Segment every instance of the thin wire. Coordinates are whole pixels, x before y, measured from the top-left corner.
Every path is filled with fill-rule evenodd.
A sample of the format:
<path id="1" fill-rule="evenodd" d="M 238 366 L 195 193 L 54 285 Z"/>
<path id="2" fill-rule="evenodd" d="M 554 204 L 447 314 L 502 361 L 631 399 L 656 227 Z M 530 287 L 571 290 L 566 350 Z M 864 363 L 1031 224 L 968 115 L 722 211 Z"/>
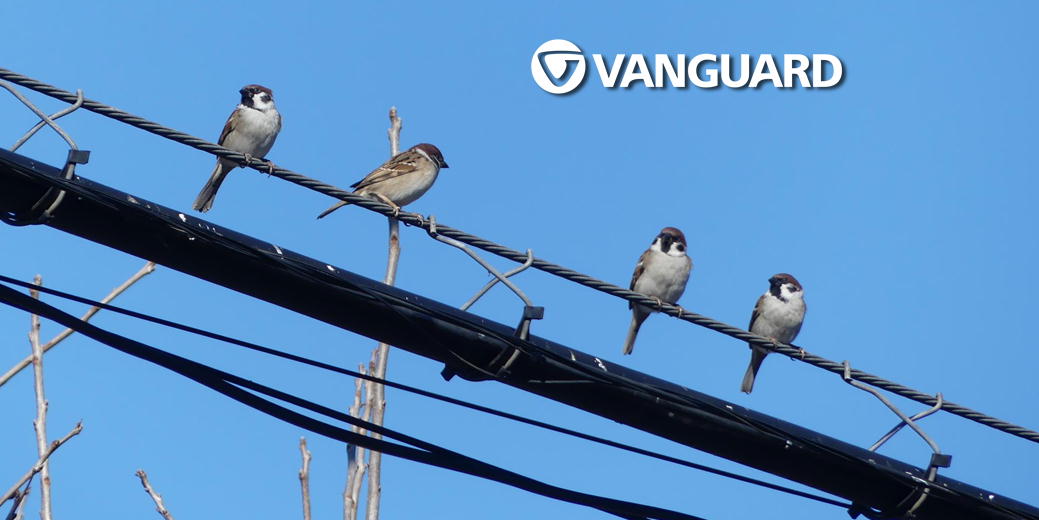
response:
<path id="1" fill-rule="evenodd" d="M 652 518 L 682 520 L 706 520 L 700 517 L 652 506 L 584 493 L 548 484 L 370 422 L 276 389 L 121 336 L 79 319 L 37 299 L 0 284 L 0 302 L 59 323 L 111 348 L 170 370 L 275 418 L 324 436 L 406 459 L 460 472 L 505 484 L 534 493 L 563 501 L 595 508 L 627 519 Z M 342 422 L 376 432 L 406 444 L 393 443 L 359 434 L 310 417 L 277 404 L 256 394 L 260 394 Z"/>
<path id="2" fill-rule="evenodd" d="M 391 207 L 368 197 L 360 196 L 276 165 L 272 170 L 268 162 L 241 154 L 183 132 L 178 131 L 97 101 L 87 99 L 83 101 L 83 107 L 91 111 L 205 152 L 230 159 L 256 170 L 386 216 L 395 216 L 403 223 L 429 230 L 429 222 L 419 214 L 401 212 L 397 216 Z M 664 303 L 551 262 L 535 258 L 532 267 L 539 270 L 628 301 L 654 308 L 664 314 L 689 322 L 806 363 L 839 375 L 844 373 L 842 364 L 810 353 L 794 345 L 778 344 L 767 338 L 687 310 L 677 305 Z M 943 401 L 942 410 L 1039 444 L 1039 432 L 994 417 L 950 401 Z M 521 264 L 528 259 L 525 253 L 451 227 L 437 224 L 437 233 Z M 936 397 L 903 385 L 854 368 L 850 374 L 851 378 L 929 406 L 937 405 Z M 78 96 L 72 93 L 0 67 L 0 78 L 7 80 L 43 94 L 73 104 Z"/>
<path id="3" fill-rule="evenodd" d="M 851 504 L 711 467 L 562 427 L 469 402 L 404 384 L 358 372 L 224 335 L 79 296 L 12 278 L 1 274 L 0 281 L 36 290 L 58 297 L 79 303 L 89 305 L 152 323 L 212 339 L 332 372 L 367 380 L 407 392 L 548 430 L 699 470 L 847 509 Z"/>

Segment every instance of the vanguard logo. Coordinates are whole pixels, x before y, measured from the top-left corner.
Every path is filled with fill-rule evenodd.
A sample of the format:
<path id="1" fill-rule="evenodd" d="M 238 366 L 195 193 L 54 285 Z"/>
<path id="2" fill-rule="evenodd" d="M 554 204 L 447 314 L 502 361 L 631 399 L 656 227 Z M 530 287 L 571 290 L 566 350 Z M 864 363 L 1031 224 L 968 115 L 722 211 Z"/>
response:
<path id="1" fill-rule="evenodd" d="M 781 57 L 782 68 L 771 54 L 762 54 L 753 59 L 749 54 L 738 54 L 738 65 L 734 68 L 732 55 L 699 54 L 690 58 L 683 54 L 673 55 L 659 54 L 653 55 L 652 66 L 643 54 L 616 54 L 611 64 L 600 54 L 593 54 L 592 57 L 603 88 L 627 88 L 636 83 L 640 83 L 647 88 L 687 88 L 687 81 L 698 88 L 715 88 L 721 85 L 734 89 L 747 87 L 756 88 L 764 82 L 771 82 L 775 88 L 793 88 L 796 82 L 806 88 L 829 88 L 839 85 L 843 77 L 843 64 L 836 56 L 829 54 L 785 54 Z M 575 90 L 584 81 L 587 70 L 586 58 L 578 46 L 566 40 L 556 39 L 545 42 L 537 48 L 531 60 L 531 73 L 538 86 L 547 92 L 554 94 L 564 94 Z M 827 78 L 827 64 L 830 70 Z"/>

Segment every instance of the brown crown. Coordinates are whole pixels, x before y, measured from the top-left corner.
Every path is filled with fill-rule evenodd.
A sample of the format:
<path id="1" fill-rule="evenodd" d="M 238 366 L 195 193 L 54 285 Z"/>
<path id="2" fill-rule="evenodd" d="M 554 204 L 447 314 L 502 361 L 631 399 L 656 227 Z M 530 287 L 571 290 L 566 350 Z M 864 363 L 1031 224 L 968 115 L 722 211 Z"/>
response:
<path id="1" fill-rule="evenodd" d="M 781 285 L 789 283 L 793 285 L 799 289 L 803 289 L 803 288 L 796 278 L 789 274 L 785 273 L 779 273 L 772 276 L 769 280 L 771 285 Z"/>
<path id="2" fill-rule="evenodd" d="M 420 149 L 427 155 L 437 163 L 440 168 L 447 168 L 449 167 L 444 158 L 440 150 L 435 145 L 427 143 L 420 143 L 411 148 L 414 149 Z"/>
<path id="3" fill-rule="evenodd" d="M 673 227 L 666 227 L 661 230 L 660 235 L 668 235 L 672 237 L 674 241 L 679 242 L 683 244 L 687 244 L 686 239 L 683 232 L 677 228 Z"/>
<path id="4" fill-rule="evenodd" d="M 262 92 L 267 93 L 273 100 L 273 94 L 272 90 L 264 86 L 256 84 L 245 85 L 241 90 L 240 88 L 240 93 L 244 95 L 248 93 L 250 95 L 254 94 L 258 92 Z"/>

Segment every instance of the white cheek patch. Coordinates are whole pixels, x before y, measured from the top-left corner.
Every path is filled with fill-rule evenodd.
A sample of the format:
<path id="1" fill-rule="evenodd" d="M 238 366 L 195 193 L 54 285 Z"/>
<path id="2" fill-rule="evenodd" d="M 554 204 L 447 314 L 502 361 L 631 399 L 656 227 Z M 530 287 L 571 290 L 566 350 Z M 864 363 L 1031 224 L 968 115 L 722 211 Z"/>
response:
<path id="1" fill-rule="evenodd" d="M 681 257 L 686 256 L 686 252 L 684 247 L 680 250 L 677 243 L 672 244 L 667 253 L 669 256 L 676 257 Z"/>
<path id="2" fill-rule="evenodd" d="M 253 95 L 252 99 L 254 108 L 262 110 L 265 110 L 273 106 L 272 100 L 264 93 L 259 93 Z"/>

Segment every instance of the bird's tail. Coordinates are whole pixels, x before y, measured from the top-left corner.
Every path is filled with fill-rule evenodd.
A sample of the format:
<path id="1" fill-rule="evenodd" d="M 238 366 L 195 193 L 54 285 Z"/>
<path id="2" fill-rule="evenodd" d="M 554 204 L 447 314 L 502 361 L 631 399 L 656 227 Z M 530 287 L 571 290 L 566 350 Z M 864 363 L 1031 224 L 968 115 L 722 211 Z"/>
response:
<path id="1" fill-rule="evenodd" d="M 752 392 L 753 387 L 757 373 L 761 365 L 767 354 L 767 352 L 751 346 L 752 356 L 748 367 L 742 382 L 741 391 L 748 394 Z"/>
<path id="2" fill-rule="evenodd" d="M 632 321 L 623 347 L 623 354 L 628 355 L 632 353 L 636 337 L 643 321 L 645 320 L 645 316 L 641 316 L 637 309 L 633 313 Z"/>
<path id="3" fill-rule="evenodd" d="M 322 218 L 333 212 L 341 207 L 350 204 L 346 201 L 340 201 L 333 205 L 317 216 L 318 220 Z"/>
<path id="4" fill-rule="evenodd" d="M 227 174 L 235 165 L 226 163 L 219 159 L 210 177 L 199 193 L 194 203 L 193 208 L 200 212 L 206 212 L 210 210 L 212 206 L 218 190 L 225 178 Z"/>

